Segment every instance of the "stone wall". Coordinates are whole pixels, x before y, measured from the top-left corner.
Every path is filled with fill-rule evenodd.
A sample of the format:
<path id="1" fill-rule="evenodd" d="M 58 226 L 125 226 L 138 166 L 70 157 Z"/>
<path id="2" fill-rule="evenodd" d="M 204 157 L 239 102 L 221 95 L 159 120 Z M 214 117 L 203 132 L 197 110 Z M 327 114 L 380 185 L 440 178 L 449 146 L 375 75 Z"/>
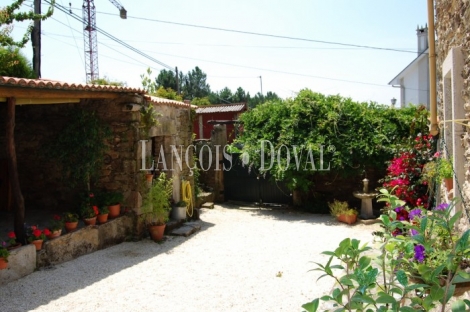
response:
<path id="1" fill-rule="evenodd" d="M 146 102 L 141 95 L 126 95 L 116 99 L 103 99 L 83 100 L 78 104 L 25 105 L 16 107 L 16 119 L 15 138 L 20 184 L 25 201 L 26 219 L 31 211 L 38 211 L 47 215 L 73 210 L 79 205 L 75 200 L 78 191 L 84 190 L 84 186 L 72 189 L 67 184 L 60 167 L 53 159 L 48 159 L 43 156 L 42 147 L 52 140 L 67 124 L 67 114 L 71 109 L 78 107 L 95 112 L 112 129 L 112 139 L 106 143 L 109 147 L 104 160 L 104 165 L 97 181 L 92 185 L 92 189 L 103 189 L 123 192 L 124 196 L 123 210 L 134 211 L 138 216 L 143 194 L 149 189 L 145 181 L 145 171 L 141 171 L 142 147 L 140 140 L 152 141 L 152 137 L 164 137 L 164 149 L 171 152 L 169 144 L 181 145 L 184 150 L 191 144 L 192 126 L 189 108 Z M 159 114 L 159 126 L 144 134 L 140 124 L 140 111 L 128 111 L 123 108 L 129 103 L 144 105 L 153 105 Z M 194 185 L 189 167 L 193 165 L 193 154 L 189 153 L 189 166 L 184 161 L 182 170 L 169 171 L 168 175 L 174 179 L 174 199 L 179 201 L 181 192 L 181 181 L 183 177 Z M 5 132 L 0 130 L 0 145 L 5 146 Z M 6 105 L 1 105 L 0 116 L 6 116 Z M 5 118 L 0 118 L 0 129 L 5 129 Z M 0 152 L 0 159 L 5 158 L 5 151 L 3 148 Z M 146 153 L 151 154 L 151 143 Z"/>
<path id="2" fill-rule="evenodd" d="M 435 21 L 436 35 L 436 63 L 438 86 L 438 113 L 441 121 L 443 120 L 444 112 L 444 75 L 443 70 L 444 62 L 453 48 L 459 47 L 460 51 L 458 57 L 463 60 L 463 64 L 457 69 L 461 77 L 459 84 L 455 87 L 462 90 L 457 95 L 464 110 L 464 116 L 461 117 L 467 119 L 470 117 L 470 2 L 467 0 L 436 0 L 435 5 L 436 23 Z M 458 129 L 463 129 L 461 140 L 457 140 L 456 144 L 463 146 L 464 156 L 460 164 L 456 163 L 456 171 L 460 172 L 465 171 L 460 187 L 462 191 L 462 196 L 466 204 L 468 211 L 470 202 L 470 173 L 469 169 L 470 163 L 468 160 L 470 156 L 470 137 L 467 127 L 461 127 L 455 122 L 453 126 L 458 125 Z M 446 123 L 445 127 L 451 127 L 451 123 Z M 468 228 L 468 222 L 464 219 L 466 228 Z M 459 186 L 454 185 L 454 189 L 458 189 Z M 456 193 L 456 197 L 460 197 L 460 193 Z"/>

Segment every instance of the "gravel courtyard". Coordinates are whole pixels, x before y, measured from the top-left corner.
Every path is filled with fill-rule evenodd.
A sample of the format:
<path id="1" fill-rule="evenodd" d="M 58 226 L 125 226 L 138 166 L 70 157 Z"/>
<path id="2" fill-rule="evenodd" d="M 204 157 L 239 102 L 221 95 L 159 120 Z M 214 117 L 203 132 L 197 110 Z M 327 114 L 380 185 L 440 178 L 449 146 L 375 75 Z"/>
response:
<path id="1" fill-rule="evenodd" d="M 336 222 L 328 215 L 315 215 L 279 209 L 267 210 L 225 204 L 214 209 L 201 211 L 201 231 L 188 237 L 167 237 L 165 242 L 158 244 L 149 239 L 125 243 L 81 257 L 72 261 L 44 270 L 36 272 L 19 280 L 0 287 L 0 311 L 236 311 L 302 311 L 301 305 L 327 292 L 334 283 L 327 278 L 316 281 L 320 273 L 310 270 L 316 266 L 311 262 L 324 262 L 328 258 L 319 254 L 325 250 L 333 250 L 341 240 L 347 237 L 357 238 L 364 242 L 372 242 L 372 232 L 379 229 L 379 224 L 368 225 L 358 224 L 350 226 Z"/>

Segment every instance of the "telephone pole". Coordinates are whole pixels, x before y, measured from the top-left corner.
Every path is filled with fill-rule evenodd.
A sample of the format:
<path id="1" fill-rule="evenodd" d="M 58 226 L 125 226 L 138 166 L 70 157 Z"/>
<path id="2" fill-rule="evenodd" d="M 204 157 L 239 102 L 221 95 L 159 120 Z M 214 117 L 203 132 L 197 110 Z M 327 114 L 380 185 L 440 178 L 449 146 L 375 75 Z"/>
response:
<path id="1" fill-rule="evenodd" d="M 32 33 L 32 37 L 33 59 L 33 68 L 36 78 L 41 78 L 41 20 L 39 19 L 34 20 L 34 25 Z M 34 0 L 34 13 L 40 15 L 41 13 L 41 0 Z"/>
<path id="2" fill-rule="evenodd" d="M 263 95 L 262 84 L 262 76 L 259 76 L 260 80 L 261 90 L 261 95 Z"/>

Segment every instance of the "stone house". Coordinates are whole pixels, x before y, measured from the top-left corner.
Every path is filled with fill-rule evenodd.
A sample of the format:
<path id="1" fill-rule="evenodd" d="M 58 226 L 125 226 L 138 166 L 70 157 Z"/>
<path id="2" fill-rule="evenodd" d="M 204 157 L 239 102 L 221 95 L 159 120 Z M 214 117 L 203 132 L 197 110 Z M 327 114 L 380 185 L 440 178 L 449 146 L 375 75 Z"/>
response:
<path id="1" fill-rule="evenodd" d="M 469 169 L 470 143 L 469 123 L 470 111 L 470 2 L 465 0 L 435 0 L 435 25 L 437 42 L 436 47 L 437 92 L 438 112 L 441 126 L 440 133 L 443 142 L 441 149 L 453 158 L 455 175 L 454 180 L 454 189 L 455 197 L 462 198 L 463 202 L 460 207 L 465 207 L 470 215 L 470 173 Z"/>
<path id="2" fill-rule="evenodd" d="M 111 128 L 112 135 L 104 161 L 104 165 L 95 186 L 109 190 L 122 192 L 124 196 L 123 212 L 129 212 L 130 216 L 138 216 L 142 202 L 142 196 L 148 187 L 145 181 L 145 173 L 142 169 L 142 158 L 155 157 L 165 154 L 167 163 L 166 175 L 173 178 L 174 200 L 180 201 L 182 179 L 189 180 L 194 187 L 194 183 L 189 167 L 193 166 L 192 152 L 188 156 L 188 163 L 184 162 L 179 166 L 173 162 L 171 145 L 176 145 L 184 151 L 192 144 L 191 106 L 185 103 L 146 95 L 143 90 L 127 87 L 103 86 L 67 83 L 42 79 L 28 79 L 5 77 L 0 77 L 0 129 L 6 128 L 8 100 L 16 100 L 14 136 L 19 184 L 24 200 L 26 220 L 32 212 L 50 216 L 54 213 L 73 210 L 76 204 L 73 200 L 77 190 L 68 187 L 62 176 L 60 168 L 53 160 L 44 158 L 40 149 L 67 125 L 67 114 L 71 109 L 79 107 L 84 110 L 93 111 Z M 12 173 L 7 168 L 7 150 L 3 147 L 0 151 L 0 214 L 8 217 L 15 204 L 11 182 Z M 140 124 L 140 107 L 152 105 L 158 114 L 159 125 L 150 129 L 149 133 L 144 133 Z M 133 217 L 132 234 L 142 233 L 142 226 L 136 223 Z M 6 146 L 7 137 L 4 129 L 0 134 L 0 146 Z M 141 140 L 147 140 L 143 154 Z M 2 229 L 0 237 L 4 237 L 7 231 Z M 9 230 L 13 230 L 13 222 L 8 224 Z"/>

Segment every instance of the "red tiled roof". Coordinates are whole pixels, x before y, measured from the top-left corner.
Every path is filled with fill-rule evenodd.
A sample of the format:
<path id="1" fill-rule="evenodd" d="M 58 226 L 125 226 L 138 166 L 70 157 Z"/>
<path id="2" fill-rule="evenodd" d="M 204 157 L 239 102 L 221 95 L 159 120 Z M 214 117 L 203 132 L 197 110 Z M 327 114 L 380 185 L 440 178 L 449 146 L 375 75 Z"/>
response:
<path id="1" fill-rule="evenodd" d="M 246 110 L 246 103 L 236 103 L 234 104 L 224 104 L 212 105 L 200 106 L 196 109 L 196 113 L 199 114 L 215 113 L 224 112 L 241 112 L 245 110 Z"/>
<path id="2" fill-rule="evenodd" d="M 193 108 L 197 108 L 197 106 L 186 103 L 179 101 L 169 99 L 153 96 L 146 95 L 145 98 L 147 100 L 151 102 L 152 103 L 160 105 L 164 105 L 188 108 L 190 107 Z"/>
<path id="3" fill-rule="evenodd" d="M 139 93 L 141 94 L 146 93 L 141 89 L 128 87 L 116 86 L 104 85 L 82 84 L 70 83 L 51 80 L 45 79 L 31 79 L 11 77 L 4 76 L 0 76 L 0 86 L 9 86 L 24 87 L 42 89 L 66 90 L 75 91 L 97 91 L 112 92 Z"/>

